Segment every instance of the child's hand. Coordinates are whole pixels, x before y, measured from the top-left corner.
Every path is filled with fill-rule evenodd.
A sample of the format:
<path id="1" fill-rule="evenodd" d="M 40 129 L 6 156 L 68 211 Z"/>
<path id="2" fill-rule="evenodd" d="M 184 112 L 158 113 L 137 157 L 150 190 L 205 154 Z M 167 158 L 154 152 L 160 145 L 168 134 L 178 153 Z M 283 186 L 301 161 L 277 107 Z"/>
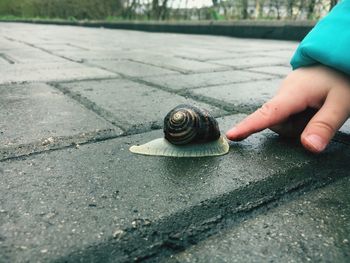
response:
<path id="1" fill-rule="evenodd" d="M 296 133 L 301 133 L 301 142 L 305 148 L 315 153 L 318 153 L 324 150 L 335 133 L 343 124 L 348 119 L 350 112 L 350 78 L 334 70 L 324 66 L 315 66 L 311 67 L 298 69 L 290 73 L 283 82 L 276 96 L 266 103 L 259 109 L 246 118 L 240 123 L 226 133 L 227 138 L 231 140 L 242 140 L 254 133 L 262 130 L 266 128 L 270 128 L 281 135 L 290 136 Z M 310 112 L 310 108 L 316 109 Z"/>

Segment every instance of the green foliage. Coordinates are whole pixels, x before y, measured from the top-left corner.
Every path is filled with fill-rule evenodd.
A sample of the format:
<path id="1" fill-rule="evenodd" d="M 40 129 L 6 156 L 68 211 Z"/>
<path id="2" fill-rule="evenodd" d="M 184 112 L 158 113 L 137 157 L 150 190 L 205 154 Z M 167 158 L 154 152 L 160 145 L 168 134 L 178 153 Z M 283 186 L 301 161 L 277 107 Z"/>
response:
<path id="1" fill-rule="evenodd" d="M 212 0 L 213 5 L 210 7 L 203 7 L 199 9 L 193 8 L 168 9 L 167 4 L 171 0 L 81 0 L 0 0 L 0 16 L 3 19 L 31 18 L 61 19 L 70 21 L 83 20 L 105 20 L 109 21 L 130 20 L 219 20 L 242 19 L 299 19 L 305 19 L 305 13 L 307 19 L 318 19 L 328 12 L 339 0 L 309 0 L 305 1 L 297 0 L 257 0 L 253 1 L 243 0 Z"/>
<path id="2" fill-rule="evenodd" d="M 6 16 L 11 15 L 24 18 L 35 17 L 40 17 L 61 18 L 71 20 L 80 19 L 103 19 L 108 16 L 116 16 L 120 15 L 121 9 L 121 2 L 117 0 L 0 0 L 0 16 Z"/>
<path id="3" fill-rule="evenodd" d="M 209 11 L 211 11 L 211 16 L 212 20 L 219 20 L 219 15 L 217 11 L 213 8 Z"/>

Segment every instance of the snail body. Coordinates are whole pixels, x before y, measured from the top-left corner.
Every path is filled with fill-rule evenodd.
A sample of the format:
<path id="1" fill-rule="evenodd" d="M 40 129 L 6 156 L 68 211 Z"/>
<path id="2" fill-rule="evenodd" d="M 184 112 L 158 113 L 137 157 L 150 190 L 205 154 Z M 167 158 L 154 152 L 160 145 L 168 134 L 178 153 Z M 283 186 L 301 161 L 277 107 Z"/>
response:
<path id="1" fill-rule="evenodd" d="M 163 129 L 164 133 L 164 138 L 160 138 L 139 146 L 132 146 L 130 149 L 131 152 L 140 154 L 149 155 L 169 156 L 178 157 L 195 157 L 214 156 L 226 154 L 229 150 L 229 146 L 225 138 L 221 136 L 218 124 L 214 117 L 210 115 L 208 111 L 190 105 L 182 104 L 174 108 L 165 116 Z"/>

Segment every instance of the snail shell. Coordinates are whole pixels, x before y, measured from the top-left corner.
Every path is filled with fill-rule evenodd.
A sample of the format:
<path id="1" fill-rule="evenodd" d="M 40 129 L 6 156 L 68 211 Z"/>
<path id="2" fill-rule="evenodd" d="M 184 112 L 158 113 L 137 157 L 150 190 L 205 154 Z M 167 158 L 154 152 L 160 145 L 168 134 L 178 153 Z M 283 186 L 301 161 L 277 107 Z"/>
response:
<path id="1" fill-rule="evenodd" d="M 199 143 L 208 142 L 216 140 L 220 137 L 220 132 L 217 121 L 210 115 L 208 111 L 200 109 L 196 107 L 184 104 L 176 107 L 167 114 L 164 119 L 164 129 L 163 127 L 165 138 L 171 143 L 177 145 L 184 145 L 192 143 Z"/>
<path id="2" fill-rule="evenodd" d="M 164 119 L 164 138 L 159 138 L 142 145 L 137 146 L 133 146 L 130 148 L 130 152 L 146 155 L 168 156 L 177 157 L 193 157 L 216 156 L 226 154 L 229 150 L 229 146 L 227 140 L 222 136 L 220 136 L 220 132 L 217 121 L 210 115 L 208 111 L 200 109 L 190 105 L 183 104 L 176 107 L 167 114 Z"/>

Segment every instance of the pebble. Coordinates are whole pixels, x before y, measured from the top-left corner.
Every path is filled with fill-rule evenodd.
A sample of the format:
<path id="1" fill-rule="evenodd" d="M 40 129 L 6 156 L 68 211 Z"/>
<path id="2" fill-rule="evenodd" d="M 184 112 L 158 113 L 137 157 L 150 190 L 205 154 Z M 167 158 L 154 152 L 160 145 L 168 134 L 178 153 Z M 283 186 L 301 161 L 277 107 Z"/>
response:
<path id="1" fill-rule="evenodd" d="M 114 239 L 118 239 L 123 238 L 121 237 L 125 235 L 125 231 L 121 230 L 122 229 L 118 229 L 114 231 L 113 236 Z"/>

